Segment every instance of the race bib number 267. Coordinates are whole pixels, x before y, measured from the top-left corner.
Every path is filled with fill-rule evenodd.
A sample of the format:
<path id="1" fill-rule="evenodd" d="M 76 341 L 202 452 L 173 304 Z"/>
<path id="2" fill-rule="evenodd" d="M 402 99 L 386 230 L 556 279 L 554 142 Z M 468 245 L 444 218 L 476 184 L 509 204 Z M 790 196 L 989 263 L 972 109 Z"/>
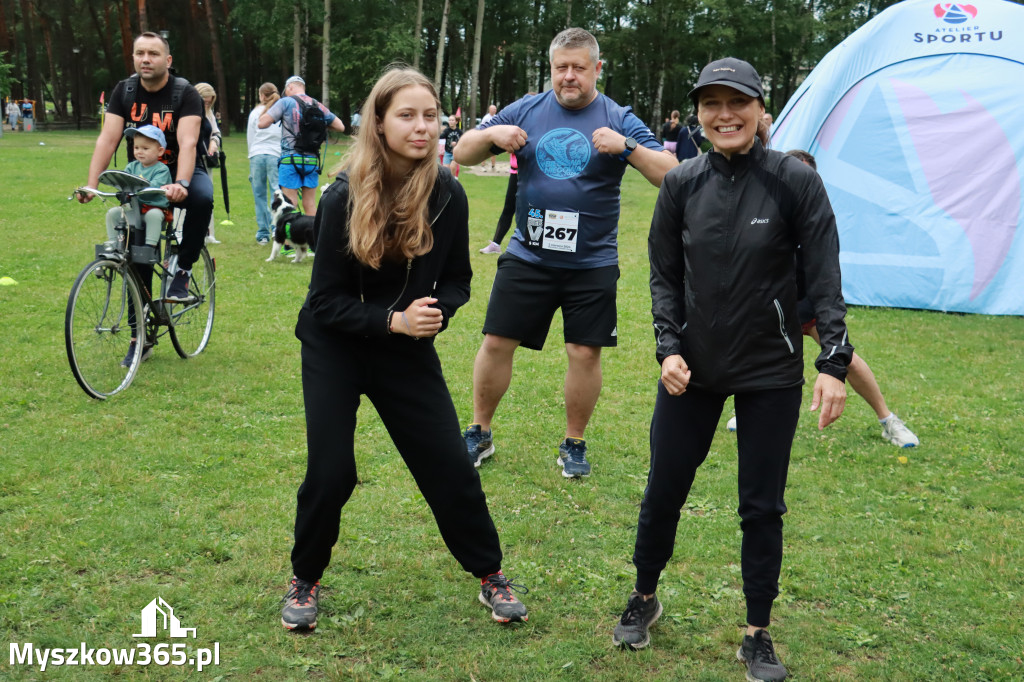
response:
<path id="1" fill-rule="evenodd" d="M 576 253 L 579 218 L 579 213 L 559 211 L 546 210 L 544 215 L 542 248 L 555 251 Z"/>

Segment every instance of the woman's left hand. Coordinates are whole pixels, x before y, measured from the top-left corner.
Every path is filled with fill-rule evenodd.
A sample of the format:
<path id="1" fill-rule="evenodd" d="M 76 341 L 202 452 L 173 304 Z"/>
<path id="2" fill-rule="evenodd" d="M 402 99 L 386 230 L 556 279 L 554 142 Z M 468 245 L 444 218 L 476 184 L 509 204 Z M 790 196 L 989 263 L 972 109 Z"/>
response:
<path id="1" fill-rule="evenodd" d="M 814 386 L 812 402 L 810 410 L 815 411 L 821 406 L 818 428 L 822 430 L 840 417 L 845 408 L 846 394 L 845 383 L 827 374 L 819 373 Z"/>
<path id="2" fill-rule="evenodd" d="M 405 311 L 392 316 L 392 332 L 400 333 L 417 338 L 434 336 L 440 331 L 443 321 L 443 316 L 441 310 L 431 307 L 438 299 L 431 297 L 423 297 L 412 302 Z"/>

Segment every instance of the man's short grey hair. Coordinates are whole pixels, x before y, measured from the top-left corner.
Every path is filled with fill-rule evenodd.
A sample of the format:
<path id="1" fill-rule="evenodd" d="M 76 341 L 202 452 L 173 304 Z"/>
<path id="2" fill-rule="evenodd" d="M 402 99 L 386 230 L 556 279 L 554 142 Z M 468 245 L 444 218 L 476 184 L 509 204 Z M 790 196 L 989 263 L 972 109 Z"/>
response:
<path id="1" fill-rule="evenodd" d="M 550 44 L 549 51 L 549 61 L 553 60 L 555 50 L 560 49 L 577 49 L 584 48 L 589 50 L 591 62 L 596 65 L 599 60 L 599 46 L 597 40 L 589 31 L 576 27 L 572 27 L 564 30 L 557 35 Z"/>

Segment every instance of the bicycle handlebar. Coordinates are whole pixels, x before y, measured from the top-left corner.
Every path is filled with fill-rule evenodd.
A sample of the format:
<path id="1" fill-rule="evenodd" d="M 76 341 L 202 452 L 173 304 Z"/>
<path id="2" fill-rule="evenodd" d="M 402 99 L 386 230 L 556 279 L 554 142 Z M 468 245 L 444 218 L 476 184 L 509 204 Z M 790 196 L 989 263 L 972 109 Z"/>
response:
<path id="1" fill-rule="evenodd" d="M 130 197 L 148 194 L 157 194 L 166 196 L 167 192 L 163 189 L 158 187 L 148 187 L 135 191 L 122 190 L 117 192 L 106 192 L 90 187 L 77 187 L 67 199 L 72 201 L 78 194 L 90 194 L 101 197 L 112 197 L 116 198 L 120 195 Z"/>

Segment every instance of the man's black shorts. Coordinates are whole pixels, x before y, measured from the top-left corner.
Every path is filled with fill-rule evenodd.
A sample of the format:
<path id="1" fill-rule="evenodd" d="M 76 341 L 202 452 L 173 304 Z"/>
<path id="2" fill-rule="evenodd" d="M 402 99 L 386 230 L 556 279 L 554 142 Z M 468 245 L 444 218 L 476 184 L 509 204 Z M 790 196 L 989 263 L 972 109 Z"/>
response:
<path id="1" fill-rule="evenodd" d="M 594 347 L 613 347 L 617 345 L 617 320 L 616 295 L 619 272 L 618 265 L 587 269 L 565 269 L 532 264 L 505 253 L 499 259 L 482 332 L 519 340 L 524 348 L 542 350 L 555 312 L 560 308 L 562 312 L 565 342 Z"/>

